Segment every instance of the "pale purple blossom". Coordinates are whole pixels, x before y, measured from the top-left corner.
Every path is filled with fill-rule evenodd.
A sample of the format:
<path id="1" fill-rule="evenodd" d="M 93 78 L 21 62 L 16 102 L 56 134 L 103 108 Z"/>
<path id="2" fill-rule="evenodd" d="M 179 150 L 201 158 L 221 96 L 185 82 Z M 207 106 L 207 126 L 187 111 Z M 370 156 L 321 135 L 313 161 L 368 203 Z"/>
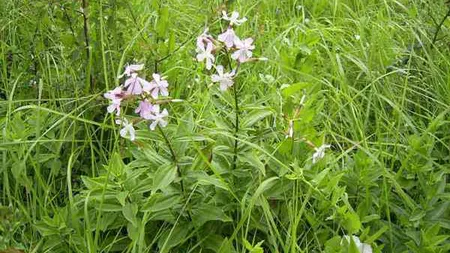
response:
<path id="1" fill-rule="evenodd" d="M 150 88 L 151 86 L 151 84 L 147 81 L 137 76 L 137 73 L 132 73 L 130 78 L 129 78 L 125 81 L 124 86 L 125 88 L 128 87 L 127 90 L 127 94 L 133 95 L 137 95 L 142 94 L 143 90 L 146 90 Z"/>
<path id="2" fill-rule="evenodd" d="M 213 82 L 217 83 L 218 81 L 220 84 L 220 88 L 223 92 L 224 91 L 226 90 L 234 84 L 233 79 L 234 73 L 232 72 L 228 73 L 224 73 L 224 67 L 221 65 L 216 66 L 217 74 L 213 74 L 211 77 L 212 81 Z"/>
<path id="3" fill-rule="evenodd" d="M 243 41 L 236 37 L 234 43 L 237 49 L 238 50 L 234 52 L 231 57 L 236 60 L 240 62 L 244 62 L 250 58 L 252 57 L 252 51 L 250 51 L 256 48 L 253 44 L 252 46 L 253 40 L 252 38 L 248 38 L 244 40 Z"/>
<path id="4" fill-rule="evenodd" d="M 225 20 L 229 21 L 231 27 L 234 24 L 239 26 L 240 25 L 246 21 L 247 21 L 247 18 L 245 17 L 241 18 L 243 19 L 238 19 L 239 17 L 239 13 L 235 11 L 232 12 L 230 17 L 229 17 L 225 11 L 222 11 L 223 17 L 221 17 Z"/>
<path id="5" fill-rule="evenodd" d="M 144 64 L 133 64 L 131 65 L 127 65 L 125 68 L 125 70 L 123 74 L 118 77 L 119 78 L 123 77 L 124 75 L 129 76 L 131 76 L 134 72 L 142 70 L 144 68 Z"/>
<path id="6" fill-rule="evenodd" d="M 314 165 L 318 160 L 322 159 L 325 155 L 325 150 L 326 148 L 330 148 L 331 146 L 327 144 L 324 144 L 317 148 L 315 148 L 315 152 L 312 157 L 312 161 Z"/>
<path id="7" fill-rule="evenodd" d="M 166 119 L 164 118 L 168 117 L 168 112 L 165 108 L 161 113 L 159 105 L 155 105 L 154 104 L 153 109 L 154 114 L 150 115 L 149 119 L 154 121 L 149 126 L 151 130 L 154 130 L 156 127 L 158 125 L 162 127 L 168 126 L 167 125 L 168 123 Z"/>
<path id="8" fill-rule="evenodd" d="M 169 85 L 167 81 L 162 78 L 159 74 L 154 73 L 152 76 L 153 76 L 153 80 L 150 83 L 149 90 L 145 89 L 143 90 L 150 91 L 151 91 L 151 95 L 154 99 L 158 98 L 158 94 L 160 94 L 163 96 L 168 96 L 169 94 L 167 87 Z"/>
<path id="9" fill-rule="evenodd" d="M 233 47 L 235 38 L 237 38 L 237 37 L 234 31 L 230 26 L 226 31 L 218 36 L 218 40 L 222 42 L 226 45 L 227 48 L 229 48 Z"/>
<path id="10" fill-rule="evenodd" d="M 212 55 L 213 45 L 212 43 L 207 43 L 206 48 L 202 47 L 197 48 L 197 53 L 198 51 L 197 58 L 197 59 L 199 62 L 206 61 L 206 69 L 209 70 L 212 68 L 213 63 L 215 60 L 215 58 L 213 54 Z"/>
<path id="11" fill-rule="evenodd" d="M 207 43 L 208 44 L 212 44 L 213 46 L 212 36 L 208 34 L 208 28 L 206 28 L 202 34 L 197 37 L 197 48 L 202 48 L 202 49 L 206 48 Z"/>
<path id="12" fill-rule="evenodd" d="M 120 108 L 121 102 L 123 98 L 123 91 L 121 87 L 119 87 L 121 86 L 117 87 L 113 90 L 109 91 L 108 92 L 104 94 L 104 97 L 112 101 L 111 102 L 111 103 L 107 108 L 108 113 L 112 113 L 116 110 L 117 111 L 116 114 L 118 117 L 120 114 Z"/>
<path id="13" fill-rule="evenodd" d="M 120 136 L 124 137 L 125 139 L 128 135 L 130 139 L 132 141 L 136 140 L 135 139 L 135 130 L 133 126 L 132 122 L 128 122 L 128 121 L 125 117 L 123 120 L 117 119 L 115 122 L 123 127 L 120 131 Z"/>
<path id="14" fill-rule="evenodd" d="M 154 106 L 147 100 L 142 100 L 141 102 L 140 100 L 139 106 L 135 109 L 135 113 L 139 113 L 142 118 L 146 119 L 150 119 L 151 114 L 152 114 L 154 109 L 153 108 Z"/>

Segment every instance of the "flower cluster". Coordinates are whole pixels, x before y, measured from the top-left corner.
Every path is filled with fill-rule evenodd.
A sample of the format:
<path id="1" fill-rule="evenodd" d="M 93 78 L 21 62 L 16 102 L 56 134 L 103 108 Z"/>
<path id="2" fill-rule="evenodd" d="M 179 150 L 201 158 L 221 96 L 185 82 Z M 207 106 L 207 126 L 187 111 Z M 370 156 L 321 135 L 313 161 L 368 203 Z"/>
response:
<path id="1" fill-rule="evenodd" d="M 168 116 L 168 111 L 164 108 L 161 112 L 160 103 L 162 102 L 159 97 L 166 97 L 169 95 L 168 88 L 168 82 L 160 75 L 156 73 L 152 74 L 153 80 L 150 82 L 138 76 L 137 72 L 143 70 L 144 66 L 143 64 L 126 66 L 123 74 L 117 78 L 127 77 L 123 84 L 105 93 L 104 97 L 110 100 L 110 103 L 106 110 L 110 113 L 116 112 L 117 117 L 121 115 L 121 103 L 125 100 L 138 101 L 138 105 L 134 112 L 140 115 L 140 120 L 148 120 L 151 122 L 149 126 L 152 131 L 158 126 L 164 127 L 169 123 L 165 120 Z M 119 134 L 123 137 L 129 137 L 132 142 L 135 138 L 135 130 L 132 122 L 130 122 L 125 118 L 118 119 L 114 122 L 122 127 Z"/>
<path id="2" fill-rule="evenodd" d="M 227 29 L 217 37 L 217 40 L 209 34 L 207 28 L 197 39 L 197 59 L 200 63 L 204 61 L 207 70 L 211 70 L 213 65 L 218 74 L 213 74 L 211 77 L 213 83 L 219 83 L 222 91 L 226 90 L 234 84 L 233 78 L 236 76 L 237 68 L 225 74 L 224 67 L 221 65 L 214 65 L 216 58 L 214 54 L 223 49 L 227 55 L 231 53 L 230 58 L 237 61 L 238 65 L 251 60 L 253 55 L 253 51 L 255 48 L 252 37 L 241 40 L 236 34 L 232 26 L 238 26 L 242 24 L 248 19 L 244 18 L 239 19 L 239 12 L 232 12 L 230 16 L 223 10 L 222 19 L 229 22 Z M 265 60 L 263 57 L 257 60 Z"/>

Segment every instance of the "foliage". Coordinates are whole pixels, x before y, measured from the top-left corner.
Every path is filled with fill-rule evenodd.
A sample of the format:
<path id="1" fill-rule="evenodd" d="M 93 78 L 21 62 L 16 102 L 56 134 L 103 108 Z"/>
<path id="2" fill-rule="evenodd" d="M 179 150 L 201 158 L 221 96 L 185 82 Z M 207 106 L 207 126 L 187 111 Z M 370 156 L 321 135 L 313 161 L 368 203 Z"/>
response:
<path id="1" fill-rule="evenodd" d="M 440 30 L 437 42 L 432 44 L 437 24 L 448 10 L 445 1 L 309 0 L 208 1 L 116 0 L 88 1 L 86 8 L 80 9 L 84 1 L 20 1 L 0 0 L 0 128 L 2 132 L 0 146 L 0 250 L 22 250 L 30 252 L 357 252 L 361 250 L 360 242 L 370 245 L 374 252 L 450 252 L 450 192 L 448 184 L 449 160 L 450 64 L 447 40 L 450 35 L 447 20 Z M 170 96 L 184 101 L 166 105 L 170 110 L 169 125 L 162 131 L 150 131 L 144 121 L 136 125 L 136 140 L 121 139 L 112 115 L 105 113 L 109 102 L 101 95 L 119 84 L 124 65 L 134 62 L 145 63 L 144 77 L 160 70 L 170 84 Z M 238 115 L 233 91 L 223 92 L 210 80 L 211 73 L 195 60 L 195 39 L 208 25 L 212 34 L 221 34 L 228 24 L 220 19 L 222 10 L 238 11 L 249 20 L 235 29 L 243 37 L 254 37 L 255 55 L 270 60 L 243 66 L 235 82 L 239 86 Z M 314 163 L 312 156 L 322 144 L 331 144 L 323 158 Z M 130 106 L 123 111 L 132 115 L 135 109 Z M 235 128 L 236 116 L 241 123 Z"/>

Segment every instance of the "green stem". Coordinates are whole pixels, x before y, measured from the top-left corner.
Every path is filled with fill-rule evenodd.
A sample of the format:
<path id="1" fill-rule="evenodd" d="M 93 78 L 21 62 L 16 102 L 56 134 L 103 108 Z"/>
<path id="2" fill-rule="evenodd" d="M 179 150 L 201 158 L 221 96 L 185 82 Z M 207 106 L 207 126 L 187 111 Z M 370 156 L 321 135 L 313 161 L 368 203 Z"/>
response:
<path id="1" fill-rule="evenodd" d="M 437 40 L 438 33 L 439 33 L 443 25 L 446 20 L 450 15 L 450 8 L 449 8 L 446 14 L 441 21 L 438 26 L 435 32 L 432 42 L 432 46 L 434 46 L 434 45 Z"/>
<path id="2" fill-rule="evenodd" d="M 235 140 L 234 144 L 234 148 L 233 153 L 234 153 L 233 160 L 233 170 L 235 170 L 237 165 L 237 154 L 238 144 L 238 140 L 239 122 L 239 115 L 240 109 L 239 111 L 238 94 L 238 89 L 237 84 L 236 82 L 233 86 L 234 93 L 235 111 L 235 122 L 234 127 L 235 125 L 234 134 Z"/>
<path id="3" fill-rule="evenodd" d="M 184 197 L 185 197 L 185 190 L 182 175 L 183 177 L 182 172 L 178 162 L 176 154 L 174 150 L 170 141 L 165 133 L 162 128 L 158 125 L 158 128 L 162 135 L 168 147 L 174 161 L 177 168 L 177 173 L 181 180 L 180 179 L 181 190 Z"/>

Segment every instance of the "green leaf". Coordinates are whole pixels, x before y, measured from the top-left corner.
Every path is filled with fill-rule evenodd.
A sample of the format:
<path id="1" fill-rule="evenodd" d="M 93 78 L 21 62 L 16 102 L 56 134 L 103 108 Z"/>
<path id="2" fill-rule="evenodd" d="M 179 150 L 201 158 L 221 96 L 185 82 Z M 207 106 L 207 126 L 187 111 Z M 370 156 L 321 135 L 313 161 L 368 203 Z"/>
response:
<path id="1" fill-rule="evenodd" d="M 121 192 L 116 195 L 116 197 L 119 202 L 122 206 L 125 206 L 125 202 L 127 195 L 128 197 L 129 192 L 127 191 L 123 192 Z"/>
<path id="2" fill-rule="evenodd" d="M 186 237 L 189 231 L 189 229 L 188 225 L 183 225 L 177 224 L 173 229 L 167 230 L 163 233 L 158 242 L 158 245 L 161 253 L 168 252 L 170 251 L 170 249 L 183 242 L 187 239 Z"/>
<path id="3" fill-rule="evenodd" d="M 261 161 L 257 154 L 254 152 L 248 152 L 243 155 L 238 159 L 249 164 L 250 166 L 255 168 L 259 170 L 264 177 L 266 175 L 265 166 Z"/>
<path id="4" fill-rule="evenodd" d="M 122 208 L 122 212 L 125 218 L 126 219 L 133 224 L 134 228 L 138 226 L 138 222 L 137 217 L 138 207 L 136 204 L 132 203 L 128 203 Z"/>
<path id="5" fill-rule="evenodd" d="M 218 178 L 214 175 L 209 175 L 205 173 L 207 172 L 202 171 L 198 171 L 200 172 L 193 174 L 192 172 L 191 174 L 195 180 L 196 180 L 199 185 L 214 185 L 214 186 L 225 190 L 229 190 L 229 189 L 226 183 Z"/>
<path id="6" fill-rule="evenodd" d="M 349 235 L 360 230 L 361 226 L 360 218 L 359 217 L 356 213 L 350 211 L 346 213 L 344 219 L 344 226 L 347 230 Z"/>
<path id="7" fill-rule="evenodd" d="M 169 8 L 167 7 L 162 7 L 159 14 L 159 18 L 156 25 L 157 36 L 161 38 L 165 38 L 168 31 L 169 17 Z"/>
<path id="8" fill-rule="evenodd" d="M 122 175 L 124 171 L 125 166 L 119 153 L 115 152 L 110 159 L 108 166 L 105 168 L 110 172 L 116 177 L 118 177 Z"/>
<path id="9" fill-rule="evenodd" d="M 233 220 L 225 214 L 222 208 L 207 204 L 204 204 L 192 210 L 193 215 L 192 216 L 192 217 L 194 224 L 198 227 L 202 226 L 205 222 L 216 220 L 214 221 L 218 221 L 229 222 Z"/>
<path id="10" fill-rule="evenodd" d="M 171 31 L 169 36 L 168 45 L 169 52 L 173 52 L 175 49 L 175 32 L 173 31 Z"/>
<path id="11" fill-rule="evenodd" d="M 169 185 L 175 180 L 177 173 L 177 167 L 172 164 L 169 164 L 159 167 L 154 177 L 153 186 L 153 190 L 155 191 L 166 188 Z"/>
<path id="12" fill-rule="evenodd" d="M 246 249 L 251 253 L 263 253 L 264 251 L 262 247 L 260 245 L 265 241 L 261 241 L 259 242 L 254 246 L 253 246 L 244 238 L 243 237 L 243 242 Z"/>
<path id="13" fill-rule="evenodd" d="M 311 84 L 303 82 L 299 82 L 301 83 L 295 83 L 288 86 L 282 90 L 282 92 L 283 96 L 287 98 L 296 93 L 300 93 L 301 90 L 307 88 L 311 86 Z"/>
<path id="14" fill-rule="evenodd" d="M 161 193 L 156 193 L 151 196 L 150 197 L 141 209 L 141 211 L 145 211 L 156 212 L 172 208 L 176 205 L 181 203 L 181 198 L 179 194 L 169 195 L 165 195 Z"/>
<path id="15" fill-rule="evenodd" d="M 233 246 L 232 241 L 227 238 L 225 238 L 222 243 L 218 251 L 216 252 L 221 253 L 230 253 L 234 252 L 234 250 Z"/>
<path id="16" fill-rule="evenodd" d="M 246 115 L 242 123 L 242 127 L 244 128 L 248 128 L 252 126 L 256 123 L 260 121 L 266 117 L 273 114 L 273 113 L 271 110 L 267 109 L 257 109 L 252 111 Z"/>

